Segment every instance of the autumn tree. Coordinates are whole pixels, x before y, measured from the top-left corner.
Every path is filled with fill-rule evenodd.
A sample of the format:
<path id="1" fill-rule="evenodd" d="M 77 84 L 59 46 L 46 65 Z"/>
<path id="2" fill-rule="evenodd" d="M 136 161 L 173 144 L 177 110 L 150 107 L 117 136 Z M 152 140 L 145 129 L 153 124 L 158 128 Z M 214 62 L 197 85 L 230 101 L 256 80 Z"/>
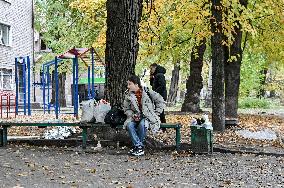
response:
<path id="1" fill-rule="evenodd" d="M 208 47 L 211 36 L 213 35 L 211 42 L 213 66 L 213 77 L 215 84 L 222 83 L 217 81 L 225 78 L 225 91 L 220 91 L 217 84 L 214 92 L 219 91 L 218 94 L 225 92 L 226 117 L 236 117 L 239 89 L 242 94 L 247 87 L 238 88 L 240 77 L 243 85 L 244 75 L 249 75 L 250 70 L 259 68 L 257 61 L 264 61 L 265 68 L 283 61 L 283 28 L 283 1 L 272 0 L 264 2 L 260 1 L 232 0 L 215 1 L 211 3 L 205 0 L 192 1 L 184 0 L 166 0 L 144 1 L 143 14 L 136 9 L 137 1 L 121 2 L 119 7 L 116 1 L 105 4 L 106 0 L 72 0 L 71 7 L 76 9 L 70 14 L 64 14 L 68 19 L 73 20 L 67 16 L 77 13 L 82 17 L 78 22 L 85 21 L 80 27 L 81 38 L 77 40 L 88 44 L 84 38 L 87 33 L 94 46 L 104 49 L 105 43 L 107 42 L 106 52 L 108 76 L 107 80 L 108 90 L 114 89 L 109 99 L 115 95 L 119 96 L 116 100 L 122 97 L 122 89 L 112 88 L 112 82 L 123 85 L 125 81 L 124 74 L 121 82 L 116 82 L 117 73 L 115 69 L 119 68 L 123 72 L 128 71 L 133 74 L 136 63 L 140 64 L 136 68 L 147 68 L 150 64 L 155 62 L 171 68 L 175 67 L 178 61 L 181 73 L 190 72 L 188 78 L 196 77 L 199 79 L 186 79 L 192 84 L 187 84 L 187 96 L 195 96 L 189 100 L 185 100 L 184 107 L 193 105 L 195 109 L 199 109 L 199 98 L 202 79 L 200 72 L 202 65 L 196 63 L 199 58 L 200 62 L 203 55 L 196 50 L 203 45 L 202 41 L 206 39 Z M 243 64 L 249 67 L 241 67 L 242 75 L 239 76 L 240 63 L 244 57 L 251 56 L 254 64 Z M 116 21 L 108 20 L 108 38 L 106 42 L 106 5 L 108 5 L 108 15 Z M 220 63 L 223 56 L 225 75 L 220 77 L 223 73 L 221 69 L 216 69 L 216 59 Z M 140 23 L 139 38 L 140 43 L 139 48 L 138 60 L 136 61 L 138 46 L 138 30 L 135 23 Z M 69 39 L 63 30 L 58 33 L 64 33 L 61 37 L 66 36 L 62 42 Z M 126 21 L 131 17 L 133 17 L 131 26 Z M 247 76 L 245 81 L 248 83 L 253 79 Z M 126 60 L 127 70 L 121 62 Z M 135 5 L 133 9 L 127 9 L 127 6 Z M 80 26 L 74 21 L 74 29 Z M 222 101 L 217 97 L 215 92 L 215 100 Z M 209 51 L 205 52 L 206 56 L 210 56 Z M 56 36 L 56 32 L 52 31 L 52 36 Z M 214 106 L 213 111 L 220 108 Z M 116 45 L 120 42 L 121 49 Z M 220 42 L 224 49 L 219 48 Z M 129 42 L 131 37 L 133 39 L 133 43 Z M 115 11 L 112 5 L 117 6 Z M 171 92 L 176 89 L 170 88 Z M 110 51 L 117 48 L 117 51 Z M 120 26 L 115 25 L 120 22 Z M 173 84 L 174 88 L 178 86 Z"/>
<path id="2" fill-rule="evenodd" d="M 174 69 L 172 71 L 172 75 L 170 84 L 169 93 L 167 99 L 167 105 L 170 106 L 174 106 L 176 102 L 177 95 L 179 83 L 180 77 L 180 70 L 181 68 L 179 63 L 178 62 L 174 65 Z"/>
<path id="3" fill-rule="evenodd" d="M 210 36 L 209 24 L 205 21 L 210 15 L 208 2 L 202 0 L 193 2 L 185 0 L 179 1 L 173 0 L 169 1 L 161 0 L 157 0 L 154 4 L 148 7 L 145 11 L 145 18 L 142 22 L 141 27 L 142 28 L 141 33 L 143 45 L 140 53 L 141 61 L 150 61 L 154 60 L 165 63 L 168 65 L 171 64 L 175 68 L 172 75 L 168 100 L 169 104 L 171 104 L 175 95 L 175 90 L 179 86 L 175 83 L 177 76 L 177 61 L 179 65 L 182 73 L 187 72 L 188 77 L 186 87 L 187 91 L 186 98 L 183 104 L 182 111 L 191 111 L 196 112 L 196 108 L 200 109 L 200 91 L 203 85 L 201 74 L 202 64 L 200 64 L 200 60 L 202 61 L 205 50 L 204 45 L 201 45 L 202 50 L 198 53 L 197 47 L 200 43 L 205 44 L 206 38 Z M 191 10 L 191 15 L 187 14 L 187 10 Z M 188 71 L 190 68 L 190 74 L 188 75 Z"/>
<path id="4" fill-rule="evenodd" d="M 231 44 L 225 47 L 224 55 L 225 57 L 224 61 L 225 65 L 224 64 L 225 72 L 225 114 L 226 118 L 237 118 L 238 116 L 237 112 L 238 110 L 238 100 L 239 94 L 240 78 L 240 74 L 242 58 L 243 51 L 242 50 L 242 44 L 243 34 L 242 27 L 239 21 L 237 20 L 233 20 L 234 25 L 232 34 L 233 40 Z M 247 0 L 239 0 L 238 4 L 241 8 L 236 12 L 238 13 L 233 13 L 233 18 L 235 18 L 242 14 L 242 10 L 247 7 Z M 229 17 L 228 12 L 230 11 L 226 11 L 228 15 L 223 15 Z"/>
<path id="5" fill-rule="evenodd" d="M 236 1 L 224 1 L 224 14 L 225 25 L 224 32 L 226 33 L 225 58 L 225 108 L 227 118 L 237 118 L 239 90 L 247 88 L 245 85 L 249 85 L 250 81 L 248 80 L 242 80 L 246 83 L 240 88 L 241 67 L 244 52 L 246 52 L 249 57 L 259 57 L 249 59 L 258 61 L 254 67 L 254 70 L 259 70 L 259 80 L 260 85 L 258 95 L 261 96 L 264 94 L 264 86 L 269 65 L 273 63 L 283 62 L 280 58 L 284 56 L 280 52 L 284 44 L 278 41 L 283 41 L 283 35 L 281 35 L 281 28 L 283 28 L 283 24 L 281 24 L 281 16 L 283 19 L 283 12 L 280 7 L 283 7 L 283 2 L 273 0 L 265 2 L 257 1 L 240 0 Z M 243 67 L 243 74 L 251 71 L 249 67 Z M 251 83 L 255 86 L 259 85 L 255 82 Z M 255 78 L 251 74 L 250 79 Z"/>
<path id="6" fill-rule="evenodd" d="M 105 54 L 106 72 L 106 99 L 110 101 L 111 105 L 122 104 L 124 97 L 124 93 L 127 87 L 127 80 L 129 76 L 135 73 L 135 68 L 139 47 L 138 39 L 139 29 L 139 23 L 141 19 L 142 9 L 142 0 L 108 0 L 106 4 L 107 10 L 107 21 L 106 44 Z"/>
<path id="7" fill-rule="evenodd" d="M 85 13 L 79 10 L 74 8 L 78 4 L 73 0 L 36 0 L 35 3 L 35 23 L 37 31 L 42 35 L 42 39 L 48 47 L 53 50 L 54 56 L 62 53 L 73 47 L 91 47 L 94 41 L 96 41 L 102 27 L 98 24 L 101 19 L 99 18 L 104 17 L 104 13 L 103 9 L 99 9 L 97 13 L 97 18 L 95 24 L 87 24 L 86 21 L 90 23 L 90 20 L 82 19 L 85 15 Z M 65 84 L 66 76 L 70 71 L 70 67 L 68 69 L 68 64 L 70 65 L 70 61 L 66 61 L 60 64 L 59 69 L 59 101 L 61 106 L 66 106 L 65 91 Z M 52 78 L 53 85 L 51 102 L 55 102 L 55 89 L 54 76 L 52 73 Z M 86 69 L 84 65 L 80 65 L 80 70 Z M 48 62 L 53 59 L 47 59 Z M 36 66 L 39 68 L 40 66 Z"/>
<path id="8" fill-rule="evenodd" d="M 96 40 L 102 28 L 99 24 L 101 20 L 98 18 L 105 17 L 103 9 L 97 12 L 96 24 L 85 18 L 86 13 L 76 9 L 76 2 L 73 0 L 36 0 L 36 9 L 35 13 L 36 23 L 36 28 L 41 34 L 46 45 L 55 53 L 61 53 L 73 47 L 90 47 Z"/>
<path id="9" fill-rule="evenodd" d="M 191 53 L 190 70 L 190 74 L 187 80 L 186 85 L 187 90 L 184 102 L 182 106 L 181 111 L 187 111 L 195 113 L 197 113 L 201 111 L 200 106 L 200 94 L 201 90 L 203 87 L 202 71 L 203 63 L 203 59 L 206 48 L 206 39 L 203 40 L 199 42 L 201 43 L 196 45 L 193 49 Z"/>
<path id="10" fill-rule="evenodd" d="M 252 89 L 249 94 L 254 96 L 254 92 L 256 89 L 257 97 L 263 97 L 266 89 L 270 89 L 271 88 L 267 81 L 267 77 L 269 72 L 277 70 L 281 70 L 284 66 L 284 55 L 283 51 L 284 47 L 284 37 L 283 33 L 284 27 L 283 21 L 284 17 L 283 6 L 284 8 L 284 1 L 271 0 L 264 2 L 258 1 L 254 2 L 249 0 L 247 11 L 248 10 L 246 14 L 250 14 L 249 20 L 252 26 L 253 31 L 254 31 L 253 35 L 250 35 L 251 32 L 246 32 L 244 37 L 248 39 L 245 46 L 245 51 L 247 51 L 251 63 L 255 64 L 255 70 L 259 73 L 250 77 L 254 79 L 258 78 L 253 86 L 251 84 Z M 251 70 L 248 69 L 243 69 L 243 73 L 246 74 Z M 282 88 L 279 84 L 275 83 L 273 87 Z M 243 89 L 247 89 L 246 84 L 241 84 Z M 251 13 L 253 9 L 253 16 L 251 16 Z M 258 88 L 254 87 L 257 86 Z"/>
<path id="11" fill-rule="evenodd" d="M 49 48 L 56 54 L 61 53 L 66 45 L 66 41 L 62 42 L 63 37 L 68 34 L 68 30 L 61 28 L 65 28 L 68 24 L 68 18 L 73 17 L 69 13 L 68 8 L 70 1 L 54 1 L 52 0 L 46 1 L 36 0 L 35 22 L 36 28 L 38 32 L 42 35 L 42 39 Z M 58 75 L 59 79 L 59 103 L 61 107 L 66 107 L 65 90 L 66 70 L 60 69 L 61 70 Z M 51 103 L 55 103 L 55 87 L 54 70 L 50 70 L 51 72 L 52 89 L 51 96 Z M 50 61 L 51 59 L 47 60 Z"/>
<path id="12" fill-rule="evenodd" d="M 221 0 L 212 0 L 212 12 L 211 29 L 213 35 L 211 39 L 212 55 L 212 122 L 214 130 L 220 131 L 224 131 L 225 127 L 225 106 L 224 85 L 224 46 L 223 44 L 224 38 L 222 22 L 223 16 L 222 18 L 223 11 Z"/>

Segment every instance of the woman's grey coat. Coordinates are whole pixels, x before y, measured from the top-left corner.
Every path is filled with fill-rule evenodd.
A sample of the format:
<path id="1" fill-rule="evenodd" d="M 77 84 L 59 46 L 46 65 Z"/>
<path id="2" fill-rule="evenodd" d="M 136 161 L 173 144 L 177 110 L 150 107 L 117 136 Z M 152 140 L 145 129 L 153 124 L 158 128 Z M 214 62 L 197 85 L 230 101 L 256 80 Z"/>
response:
<path id="1" fill-rule="evenodd" d="M 124 101 L 123 108 L 124 111 L 127 116 L 127 119 L 124 124 L 124 128 L 126 127 L 129 122 L 134 121 L 133 116 L 135 114 L 143 114 L 145 118 L 145 127 L 151 129 L 153 133 L 154 133 L 159 130 L 160 126 L 160 119 L 159 114 L 162 113 L 166 105 L 164 100 L 162 96 L 156 92 L 148 89 L 147 87 L 143 87 L 142 96 L 142 113 L 141 113 L 139 109 L 137 100 L 135 95 L 134 92 L 128 92 L 127 90 Z M 150 94 L 151 98 L 148 95 L 146 91 Z"/>

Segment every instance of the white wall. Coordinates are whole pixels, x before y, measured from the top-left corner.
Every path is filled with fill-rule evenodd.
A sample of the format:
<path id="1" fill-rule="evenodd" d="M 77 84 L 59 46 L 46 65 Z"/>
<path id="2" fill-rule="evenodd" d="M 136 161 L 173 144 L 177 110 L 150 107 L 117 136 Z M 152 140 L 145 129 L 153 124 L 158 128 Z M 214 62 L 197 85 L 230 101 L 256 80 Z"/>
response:
<path id="1" fill-rule="evenodd" d="M 14 58 L 18 56 L 30 56 L 31 62 L 32 63 L 33 44 L 32 11 L 32 0 L 18 0 L 8 1 L 0 0 L 0 23 L 11 26 L 10 38 L 11 36 L 11 42 L 9 46 L 4 45 L 0 45 L 0 68 L 13 69 L 13 78 L 14 76 Z"/>

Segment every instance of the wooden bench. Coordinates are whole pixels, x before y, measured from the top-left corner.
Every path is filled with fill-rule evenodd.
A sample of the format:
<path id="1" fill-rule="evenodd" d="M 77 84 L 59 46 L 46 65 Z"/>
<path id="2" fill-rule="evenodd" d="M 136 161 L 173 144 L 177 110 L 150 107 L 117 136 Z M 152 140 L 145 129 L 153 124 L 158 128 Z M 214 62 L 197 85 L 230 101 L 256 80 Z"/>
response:
<path id="1" fill-rule="evenodd" d="M 83 149 L 85 149 L 87 144 L 87 129 L 97 127 L 106 127 L 111 126 L 109 124 L 97 123 L 10 123 L 0 122 L 0 128 L 1 126 L 3 130 L 3 134 L 1 134 L 1 138 L 3 146 L 6 146 L 7 144 L 8 128 L 12 127 L 13 126 L 28 126 L 43 127 L 62 126 L 74 126 L 72 127 L 79 126 L 82 130 L 82 145 Z M 181 134 L 181 130 L 180 132 L 181 126 L 181 124 L 179 123 L 175 124 L 171 123 L 166 123 L 168 124 L 161 124 L 161 128 L 167 128 L 165 129 L 172 128 L 176 130 L 176 149 L 178 150 L 180 146 Z M 115 128 L 122 129 L 123 125 L 119 125 Z"/>
<path id="2" fill-rule="evenodd" d="M 76 127 L 78 126 L 84 130 L 85 129 L 83 125 L 83 124 L 76 122 L 78 123 L 22 123 L 0 122 L 0 128 L 1 126 L 3 130 L 3 134 L 1 134 L 2 139 L 1 137 L 0 139 L 1 139 L 3 143 L 1 144 L 4 146 L 8 145 L 7 144 L 8 128 L 13 127 L 11 126 L 17 127 L 26 126 L 30 126 L 42 128 L 48 127 L 59 126 L 69 126 Z M 87 138 L 83 136 L 85 134 L 83 130 L 82 132 L 82 142 L 85 143 L 87 142 L 83 139 L 85 139 Z M 82 125 L 83 127 L 81 127 Z"/>
<path id="3" fill-rule="evenodd" d="M 171 129 L 175 129 L 176 133 L 176 136 L 175 141 L 176 145 L 175 146 L 177 150 L 179 150 L 181 142 L 181 129 L 182 125 L 179 123 L 162 123 L 160 126 L 160 128 Z M 82 130 L 83 128 L 82 134 L 83 140 L 83 148 L 86 147 L 87 134 L 87 130 L 88 128 L 97 127 L 108 127 L 112 126 L 110 124 L 98 123 L 87 123 L 83 125 L 81 125 Z M 123 127 L 123 125 L 119 125 L 115 127 L 118 129 L 122 129 Z"/>

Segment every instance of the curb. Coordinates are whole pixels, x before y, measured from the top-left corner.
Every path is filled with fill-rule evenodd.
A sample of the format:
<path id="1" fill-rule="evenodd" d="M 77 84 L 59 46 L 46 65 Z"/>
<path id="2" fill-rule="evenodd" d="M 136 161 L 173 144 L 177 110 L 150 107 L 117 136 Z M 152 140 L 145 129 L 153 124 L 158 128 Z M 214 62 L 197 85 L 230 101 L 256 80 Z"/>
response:
<path id="1" fill-rule="evenodd" d="M 284 157 L 284 149 L 283 152 L 277 152 L 261 151 L 256 149 L 250 148 L 243 148 L 242 146 L 242 149 L 238 148 L 228 148 L 220 146 L 216 146 L 218 147 L 213 147 L 213 151 L 215 152 L 226 153 L 237 154 L 235 153 L 242 154 L 247 154 L 262 155 L 269 156 L 280 157 Z"/>
<path id="2" fill-rule="evenodd" d="M 21 139 L 17 140 L 15 139 L 11 139 L 7 142 L 11 143 L 22 144 L 24 143 L 37 146 L 56 146 L 60 147 L 65 146 L 70 147 L 74 146 L 77 147 L 81 145 L 81 140 L 75 139 L 52 140 L 40 139 Z M 284 157 L 284 150 L 283 148 L 283 152 L 279 152 L 261 151 L 259 149 L 246 147 L 226 147 L 218 145 L 214 146 L 213 144 L 213 152 L 227 153 L 236 154 L 248 154 L 261 155 L 279 157 Z M 108 140 L 102 140 L 101 143 L 104 147 L 107 146 L 116 146 L 117 142 Z M 175 150 L 175 146 L 161 146 L 163 147 L 151 148 L 151 150 Z M 190 144 L 185 143 L 181 143 L 181 146 L 180 151 L 190 150 L 191 146 Z M 88 141 L 87 144 L 87 148 L 90 147 L 94 146 L 97 142 L 98 141 Z"/>

